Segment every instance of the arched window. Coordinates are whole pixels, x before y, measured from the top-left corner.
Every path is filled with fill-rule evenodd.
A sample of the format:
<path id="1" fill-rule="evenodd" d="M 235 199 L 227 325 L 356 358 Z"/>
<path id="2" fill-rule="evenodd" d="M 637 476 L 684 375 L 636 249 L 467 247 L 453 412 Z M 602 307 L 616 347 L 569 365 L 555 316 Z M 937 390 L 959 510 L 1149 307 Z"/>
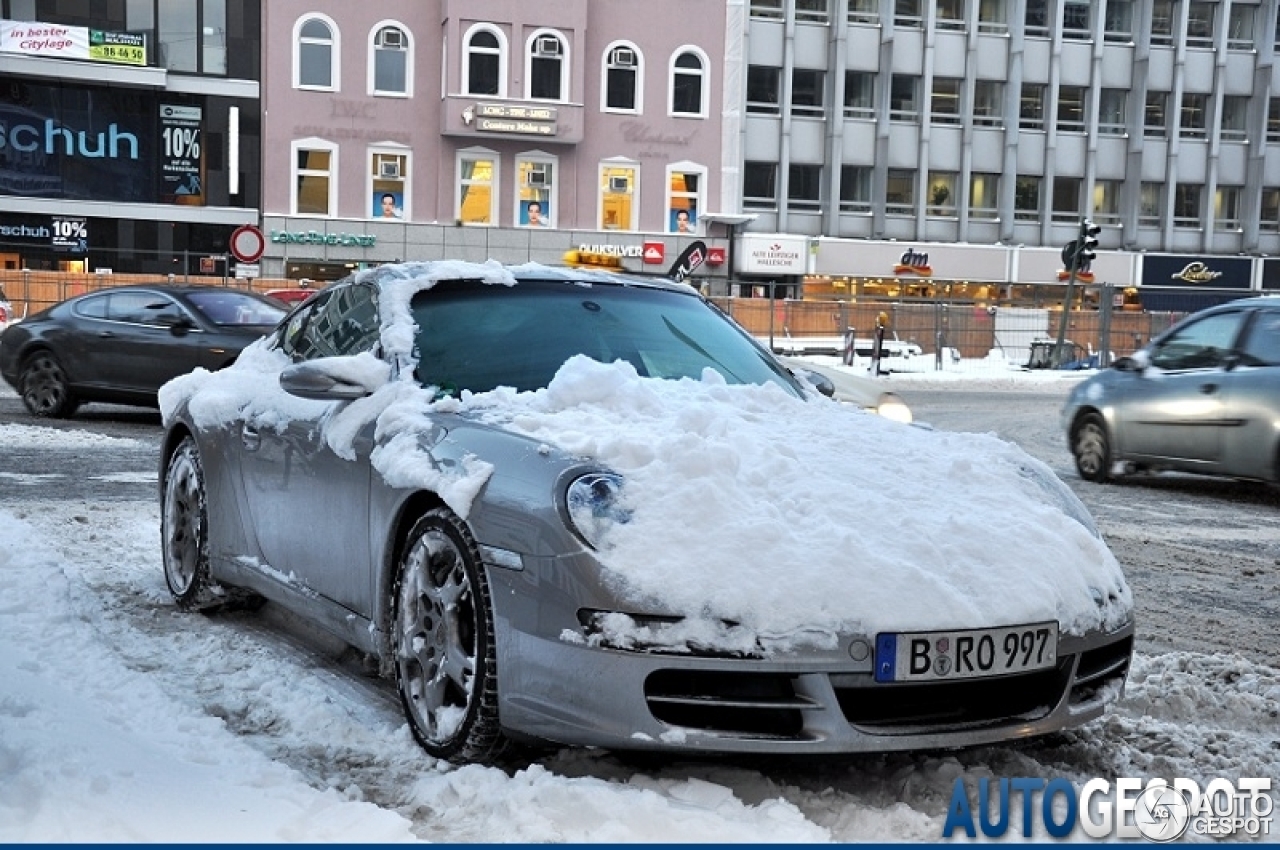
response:
<path id="1" fill-rule="evenodd" d="M 567 42 L 561 34 L 552 30 L 538 30 L 530 38 L 528 44 L 528 65 L 526 75 L 528 82 L 527 96 L 531 99 L 567 101 L 568 63 Z"/>
<path id="2" fill-rule="evenodd" d="M 693 48 L 684 48 L 673 55 L 670 71 L 671 76 L 669 110 L 672 115 L 706 117 L 707 88 L 705 76 L 708 63 L 705 56 Z"/>
<path id="3" fill-rule="evenodd" d="M 488 95 L 506 97 L 506 43 L 502 32 L 486 25 L 476 25 L 464 37 L 463 93 L 474 95 Z"/>
<path id="4" fill-rule="evenodd" d="M 412 78 L 411 39 L 407 30 L 395 23 L 387 23 L 375 27 L 372 34 L 372 43 L 370 53 L 370 93 L 382 95 L 410 95 Z"/>
<path id="5" fill-rule="evenodd" d="M 636 45 L 626 42 L 617 42 L 607 48 L 604 55 L 602 102 L 601 107 L 603 111 L 636 113 L 643 113 L 643 57 Z"/>
<path id="6" fill-rule="evenodd" d="M 335 90 L 339 89 L 338 56 L 339 39 L 337 27 L 332 21 L 320 16 L 299 19 L 295 29 L 294 86 L 300 88 Z"/>

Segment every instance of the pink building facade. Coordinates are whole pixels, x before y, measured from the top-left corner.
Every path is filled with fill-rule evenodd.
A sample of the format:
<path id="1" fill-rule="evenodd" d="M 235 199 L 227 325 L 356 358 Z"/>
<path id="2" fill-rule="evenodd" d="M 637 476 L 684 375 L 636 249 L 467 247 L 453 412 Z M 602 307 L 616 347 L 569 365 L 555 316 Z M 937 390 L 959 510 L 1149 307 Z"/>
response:
<path id="1" fill-rule="evenodd" d="M 617 253 L 631 269 L 660 271 L 655 256 L 671 260 L 692 237 L 723 247 L 727 233 L 702 218 L 723 208 L 724 175 L 737 175 L 737 164 L 723 145 L 725 6 L 724 2 L 589 0 L 532 3 L 507 0 L 406 0 L 372 3 L 302 0 L 274 0 L 263 9 L 263 224 L 269 240 L 262 276 L 332 278 L 353 267 L 396 259 L 455 258 L 558 262 L 565 251 L 587 245 Z"/>

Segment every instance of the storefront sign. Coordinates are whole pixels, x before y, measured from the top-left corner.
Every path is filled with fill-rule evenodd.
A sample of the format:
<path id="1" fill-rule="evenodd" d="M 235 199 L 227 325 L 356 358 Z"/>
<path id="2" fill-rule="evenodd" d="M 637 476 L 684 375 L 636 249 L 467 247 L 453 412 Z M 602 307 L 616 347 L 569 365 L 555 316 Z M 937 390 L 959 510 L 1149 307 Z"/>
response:
<path id="1" fill-rule="evenodd" d="M 469 126 L 473 124 L 477 130 L 487 132 L 550 136 L 557 134 L 557 109 L 549 107 L 534 107 L 503 104 L 480 103 L 467 106 L 462 113 L 463 122 Z"/>
<path id="2" fill-rule="evenodd" d="M 1252 261 L 1246 258 L 1199 257 L 1183 255 L 1148 255 L 1143 256 L 1141 281 L 1144 286 L 1168 286 L 1232 289 L 1251 289 Z"/>
<path id="3" fill-rule="evenodd" d="M 296 232 L 277 230 L 273 230 L 270 234 L 271 243 L 280 243 L 314 245 L 371 247 L 375 246 L 377 237 L 373 235 L 344 233 L 328 234 L 315 231 Z"/>
<path id="4" fill-rule="evenodd" d="M 581 244 L 577 250 L 588 253 L 629 258 L 640 258 L 644 256 L 644 246 L 636 244 L 628 245 L 599 244 L 595 245 Z"/>
<path id="5" fill-rule="evenodd" d="M 198 106 L 162 104 L 159 109 L 161 146 L 160 167 L 161 192 L 163 197 L 173 203 L 204 206 L 203 179 L 202 108 Z"/>
<path id="6" fill-rule="evenodd" d="M 726 249 L 721 247 L 712 247 L 708 249 L 707 262 L 708 266 L 718 266 L 723 265 L 726 261 Z"/>
<path id="7" fill-rule="evenodd" d="M 910 249 L 902 253 L 894 268 L 894 275 L 913 274 L 923 277 L 928 277 L 932 275 L 933 271 L 929 263 L 929 254 Z"/>
<path id="8" fill-rule="evenodd" d="M 148 64 L 145 37 L 138 34 L 108 32 L 80 27 L 34 22 L 0 21 L 0 52 L 42 57 L 95 61 L 107 63 L 143 66 Z"/>
<path id="9" fill-rule="evenodd" d="M 549 107 L 534 107 L 514 105 L 485 103 L 475 105 L 476 117 L 514 119 L 529 121 L 554 121 L 557 117 L 557 109 Z"/>
<path id="10" fill-rule="evenodd" d="M 742 267 L 736 271 L 752 274 L 769 274 L 784 275 L 803 274 L 807 272 L 808 241 L 807 237 L 773 234 L 745 234 L 742 238 L 742 249 L 739 261 Z"/>
<path id="11" fill-rule="evenodd" d="M 83 218 L 52 217 L 52 236 L 51 245 L 54 250 L 81 254 L 87 253 L 88 231 L 87 221 Z"/>
<path id="12" fill-rule="evenodd" d="M 645 264 L 662 264 L 665 260 L 665 244 L 657 241 L 647 242 L 646 241 L 643 246 L 643 259 Z"/>

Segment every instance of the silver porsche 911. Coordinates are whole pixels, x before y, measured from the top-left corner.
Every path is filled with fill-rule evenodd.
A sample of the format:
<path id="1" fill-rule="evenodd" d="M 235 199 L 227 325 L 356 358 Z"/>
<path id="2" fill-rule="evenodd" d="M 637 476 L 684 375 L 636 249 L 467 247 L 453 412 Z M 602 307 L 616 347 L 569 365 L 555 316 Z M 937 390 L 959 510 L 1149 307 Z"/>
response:
<path id="1" fill-rule="evenodd" d="M 1121 695 L 1133 643 L 1132 595 L 1121 570 L 1079 500 L 1042 464 L 992 435 L 946 434 L 897 422 L 827 398 L 685 283 L 583 269 L 434 262 L 394 264 L 360 272 L 318 292 L 225 370 L 192 372 L 166 384 L 159 393 L 165 431 L 160 467 L 164 578 L 179 608 L 204 611 L 267 599 L 363 651 L 397 687 L 415 739 L 434 757 L 493 763 L 529 742 L 653 751 L 825 754 L 965 746 L 1016 739 L 1083 724 Z"/>

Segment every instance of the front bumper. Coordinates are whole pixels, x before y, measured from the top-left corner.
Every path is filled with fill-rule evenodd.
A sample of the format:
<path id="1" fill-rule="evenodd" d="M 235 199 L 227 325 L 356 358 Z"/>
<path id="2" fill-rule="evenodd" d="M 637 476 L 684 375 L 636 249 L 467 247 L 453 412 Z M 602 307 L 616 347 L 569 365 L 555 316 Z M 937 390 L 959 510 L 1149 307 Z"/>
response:
<path id="1" fill-rule="evenodd" d="M 706 657 L 600 648 L 537 633 L 524 616 L 506 617 L 499 602 L 496 628 L 501 722 L 508 734 L 564 744 L 619 749 L 725 753 L 838 754 L 967 747 L 1020 739 L 1077 726 L 1101 715 L 1122 693 L 1131 658 L 1134 632 L 1132 621 L 1116 631 L 1059 638 L 1057 667 L 1032 673 L 981 679 L 903 684 L 875 683 L 869 663 L 851 662 L 848 638 L 833 650 L 766 658 Z M 494 598 L 512 598 L 498 571 Z"/>

